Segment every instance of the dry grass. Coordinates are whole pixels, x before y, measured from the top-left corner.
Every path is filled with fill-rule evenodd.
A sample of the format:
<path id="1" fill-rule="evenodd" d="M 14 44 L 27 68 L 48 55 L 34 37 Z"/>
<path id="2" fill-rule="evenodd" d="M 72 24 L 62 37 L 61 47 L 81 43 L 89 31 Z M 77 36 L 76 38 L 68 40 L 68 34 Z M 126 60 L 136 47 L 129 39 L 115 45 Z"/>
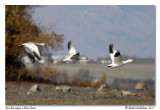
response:
<path id="1" fill-rule="evenodd" d="M 39 98 L 34 98 L 18 99 L 12 99 L 8 98 L 7 100 L 6 98 L 6 105 L 20 105 L 18 104 L 23 105 L 153 105 L 155 104 L 154 100 L 143 99 L 139 100 L 133 99 L 115 99 L 117 100 L 113 99 L 103 100 L 99 99 L 95 100 L 77 100 L 61 99 L 55 99 Z"/>

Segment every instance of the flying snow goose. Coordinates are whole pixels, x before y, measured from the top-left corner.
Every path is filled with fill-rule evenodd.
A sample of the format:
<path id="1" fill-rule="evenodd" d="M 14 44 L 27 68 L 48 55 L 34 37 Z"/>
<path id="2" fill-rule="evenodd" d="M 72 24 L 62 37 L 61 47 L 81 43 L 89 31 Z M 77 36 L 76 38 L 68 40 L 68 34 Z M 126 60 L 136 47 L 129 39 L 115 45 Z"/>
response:
<path id="1" fill-rule="evenodd" d="M 64 59 L 62 60 L 65 61 L 71 61 L 69 62 L 75 61 L 82 60 L 86 60 L 89 58 L 85 57 L 80 57 L 80 54 L 78 53 L 76 53 L 76 51 L 71 42 L 70 40 L 68 43 L 68 56 Z"/>
<path id="2" fill-rule="evenodd" d="M 20 47 L 24 47 L 25 51 L 27 54 L 31 62 L 34 63 L 35 62 L 35 58 L 39 59 L 37 60 L 42 60 L 42 59 L 39 52 L 38 46 L 47 46 L 47 44 L 43 43 L 29 42 L 19 45 Z"/>
<path id="3" fill-rule="evenodd" d="M 109 50 L 112 63 L 110 65 L 106 65 L 109 67 L 118 67 L 126 64 L 131 62 L 135 62 L 133 61 L 135 60 L 129 59 L 125 61 L 122 61 L 122 57 L 120 53 L 120 51 L 116 51 L 113 46 L 113 44 L 110 44 L 109 46 Z"/>

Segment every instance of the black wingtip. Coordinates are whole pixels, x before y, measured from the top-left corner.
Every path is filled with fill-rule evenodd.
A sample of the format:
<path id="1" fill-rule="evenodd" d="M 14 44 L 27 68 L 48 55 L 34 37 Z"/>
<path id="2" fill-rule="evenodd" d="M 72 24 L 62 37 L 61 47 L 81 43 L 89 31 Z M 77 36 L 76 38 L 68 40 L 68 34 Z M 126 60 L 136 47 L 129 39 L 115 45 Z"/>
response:
<path id="1" fill-rule="evenodd" d="M 36 57 L 37 59 L 41 60 L 42 59 L 34 50 L 33 53 Z"/>
<path id="2" fill-rule="evenodd" d="M 114 56 L 114 57 L 118 57 L 120 55 L 120 51 L 117 51 Z"/>
<path id="3" fill-rule="evenodd" d="M 76 53 L 76 55 L 81 55 L 78 53 L 80 52 Z"/>
<path id="4" fill-rule="evenodd" d="M 109 47 L 109 52 L 112 53 L 113 53 L 113 44 L 110 44 Z"/>
<path id="5" fill-rule="evenodd" d="M 67 42 L 70 43 L 71 43 L 71 39 L 70 41 Z"/>
<path id="6" fill-rule="evenodd" d="M 69 41 L 68 44 L 68 49 L 70 49 L 71 45 L 71 41 Z"/>

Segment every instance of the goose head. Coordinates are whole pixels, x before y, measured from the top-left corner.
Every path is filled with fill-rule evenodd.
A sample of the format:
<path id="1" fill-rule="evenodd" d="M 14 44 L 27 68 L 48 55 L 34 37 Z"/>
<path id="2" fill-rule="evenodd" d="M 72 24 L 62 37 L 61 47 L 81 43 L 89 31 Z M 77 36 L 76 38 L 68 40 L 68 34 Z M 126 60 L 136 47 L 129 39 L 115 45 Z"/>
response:
<path id="1" fill-rule="evenodd" d="M 89 58 L 85 57 L 81 57 L 80 60 L 87 60 Z"/>
<path id="2" fill-rule="evenodd" d="M 134 62 L 134 60 L 133 59 L 129 59 L 126 61 L 130 62 Z"/>
<path id="3" fill-rule="evenodd" d="M 45 46 L 48 46 L 48 44 L 44 43 Z"/>

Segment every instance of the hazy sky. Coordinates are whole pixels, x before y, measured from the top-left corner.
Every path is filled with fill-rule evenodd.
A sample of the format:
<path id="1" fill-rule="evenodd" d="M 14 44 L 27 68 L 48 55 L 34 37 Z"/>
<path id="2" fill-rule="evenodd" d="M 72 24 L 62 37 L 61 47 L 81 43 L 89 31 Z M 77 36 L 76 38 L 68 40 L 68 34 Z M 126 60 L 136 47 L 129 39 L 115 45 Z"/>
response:
<path id="1" fill-rule="evenodd" d="M 67 43 L 70 39 L 77 51 L 82 55 L 84 55 L 90 58 L 101 57 L 105 57 L 109 56 L 109 51 L 108 47 L 110 43 L 113 43 L 116 50 L 120 50 L 121 54 L 132 56 L 147 57 L 155 57 L 155 40 L 156 36 L 155 32 L 156 16 L 155 12 L 156 10 L 155 6 L 130 6 L 132 5 L 124 6 L 95 6 L 89 5 L 91 6 L 60 6 L 62 5 L 56 6 L 44 6 L 36 8 L 33 14 L 33 18 L 34 22 L 38 25 L 42 27 L 46 27 L 48 31 L 53 30 L 57 33 L 64 34 L 64 50 L 58 51 L 57 54 L 54 50 L 53 54 L 57 55 L 60 54 L 67 54 Z"/>

